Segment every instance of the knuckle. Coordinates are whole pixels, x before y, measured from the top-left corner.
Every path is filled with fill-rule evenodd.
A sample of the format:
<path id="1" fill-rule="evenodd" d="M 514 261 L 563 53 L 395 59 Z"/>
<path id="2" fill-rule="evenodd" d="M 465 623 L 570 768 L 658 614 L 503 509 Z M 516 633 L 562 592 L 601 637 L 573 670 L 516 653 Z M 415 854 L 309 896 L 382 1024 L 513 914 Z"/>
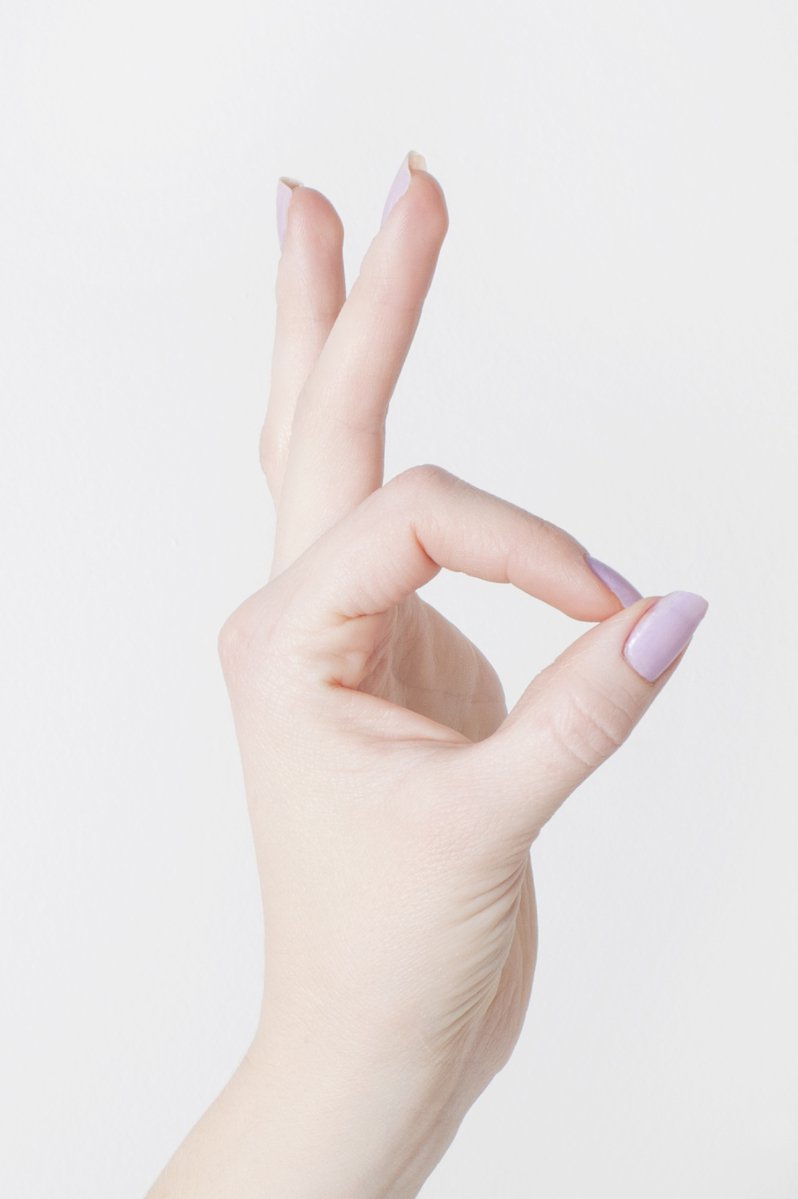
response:
<path id="1" fill-rule="evenodd" d="M 217 652 L 224 677 L 230 689 L 257 701 L 261 710 L 270 712 L 276 703 L 279 711 L 280 697 L 289 681 L 296 678 L 302 660 L 298 650 L 302 630 L 297 631 L 290 617 L 289 607 L 293 583 L 286 590 L 284 573 L 249 596 L 226 617 L 217 632 Z"/>
<path id="2" fill-rule="evenodd" d="M 276 456 L 272 446 L 263 440 L 261 440 L 259 451 L 259 459 L 261 468 L 267 479 L 273 474 L 276 464 Z"/>
<path id="3" fill-rule="evenodd" d="M 588 770 L 593 770 L 614 753 L 628 737 L 637 720 L 631 698 L 621 691 L 612 693 L 595 682 L 582 679 L 569 691 L 563 704 L 558 706 L 552 717 L 551 732 L 556 742 L 570 759 Z"/>
<path id="4" fill-rule="evenodd" d="M 270 488 L 274 492 L 277 482 L 282 456 L 271 429 L 266 423 L 262 429 L 259 441 L 259 458 L 260 466 Z"/>
<path id="5" fill-rule="evenodd" d="M 420 492 L 427 492 L 433 489 L 438 489 L 451 483 L 454 477 L 441 466 L 430 463 L 421 463 L 408 468 L 396 476 L 397 485 L 407 489 L 413 494 Z"/>
<path id="6" fill-rule="evenodd" d="M 223 622 L 217 634 L 217 652 L 225 676 L 231 679 L 238 679 L 249 673 L 255 656 L 270 628 L 268 605 L 263 602 L 263 591 L 247 598 L 232 611 Z"/>
<path id="7" fill-rule="evenodd" d="M 217 634 L 217 652 L 225 675 L 233 676 L 246 659 L 247 651 L 251 643 L 251 636 L 239 614 L 240 609 L 236 609 L 224 620 Z"/>

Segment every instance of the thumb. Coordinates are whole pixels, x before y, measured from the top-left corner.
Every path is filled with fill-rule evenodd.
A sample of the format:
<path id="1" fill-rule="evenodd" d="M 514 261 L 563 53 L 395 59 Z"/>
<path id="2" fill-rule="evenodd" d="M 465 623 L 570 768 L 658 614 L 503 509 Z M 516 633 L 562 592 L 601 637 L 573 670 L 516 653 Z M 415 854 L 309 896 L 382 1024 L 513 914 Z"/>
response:
<path id="1" fill-rule="evenodd" d="M 532 681 L 493 735 L 460 751 L 466 756 L 471 795 L 493 794 L 491 821 L 505 832 L 531 840 L 569 794 L 623 743 L 675 670 L 709 604 L 700 595 L 678 591 L 659 598 L 642 599 L 600 623 L 583 635 Z M 494 810 L 497 803 L 507 808 L 501 815 Z"/>

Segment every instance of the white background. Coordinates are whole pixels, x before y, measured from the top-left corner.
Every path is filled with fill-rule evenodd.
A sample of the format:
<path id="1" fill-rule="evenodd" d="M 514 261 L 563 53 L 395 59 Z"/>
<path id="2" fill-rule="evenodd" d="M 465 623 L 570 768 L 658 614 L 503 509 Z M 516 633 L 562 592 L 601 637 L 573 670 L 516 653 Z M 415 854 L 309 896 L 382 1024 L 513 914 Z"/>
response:
<path id="1" fill-rule="evenodd" d="M 428 460 L 561 524 L 650 595 L 681 588 L 704 593 L 711 608 L 678 672 L 624 749 L 572 797 L 534 846 L 541 938 L 533 1001 L 515 1056 L 474 1107 L 423 1192 L 424 1199 L 787 1198 L 798 1194 L 798 1065 L 796 953 L 795 547 L 798 13 L 794 0 L 370 3 L 3 0 L 0 19 L 0 179 L 2 814 L 0 885 L 3 985 L 0 1192 L 16 1199 L 139 1198 L 231 1073 L 255 1028 L 262 968 L 258 885 L 231 718 L 215 649 L 221 620 L 266 579 L 274 521 L 257 457 L 274 322 L 275 179 L 288 173 L 328 194 L 344 219 L 349 285 L 379 222 L 386 191 L 407 149 L 422 151 L 448 196 L 450 233 L 388 420 L 387 475 Z M 584 628 L 511 589 L 442 574 L 424 591 L 495 660 L 512 704 L 534 673 Z"/>

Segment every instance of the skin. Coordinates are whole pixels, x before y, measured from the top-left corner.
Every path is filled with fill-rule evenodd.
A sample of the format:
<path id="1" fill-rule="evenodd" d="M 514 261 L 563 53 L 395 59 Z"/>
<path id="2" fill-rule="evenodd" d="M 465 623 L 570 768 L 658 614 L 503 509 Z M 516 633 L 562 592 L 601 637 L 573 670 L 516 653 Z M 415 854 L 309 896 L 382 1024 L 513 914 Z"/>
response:
<path id="1" fill-rule="evenodd" d="M 256 1199 L 334 1199 L 414 1196 L 447 1148 L 468 1108 L 508 1059 L 520 1033 L 532 988 L 538 932 L 529 847 L 568 794 L 620 746 L 675 669 L 682 655 L 653 683 L 641 678 L 622 657 L 623 643 L 654 597 L 624 607 L 583 561 L 586 548 L 559 527 L 426 463 L 383 482 L 386 410 L 416 329 L 449 223 L 442 189 L 430 173 L 414 169 L 411 183 L 370 245 L 348 298 L 344 281 L 341 220 L 329 200 L 311 187 L 294 190 L 277 277 L 277 312 L 270 397 L 260 442 L 261 461 L 277 516 L 269 581 L 230 614 L 219 634 L 219 652 L 235 721 L 262 890 L 266 963 L 261 1018 L 251 1045 L 226 1087 L 189 1133 L 149 1193 L 149 1199 Z M 509 713 L 497 673 L 476 646 L 415 592 L 443 567 L 514 586 L 593 626 L 534 680 Z"/>

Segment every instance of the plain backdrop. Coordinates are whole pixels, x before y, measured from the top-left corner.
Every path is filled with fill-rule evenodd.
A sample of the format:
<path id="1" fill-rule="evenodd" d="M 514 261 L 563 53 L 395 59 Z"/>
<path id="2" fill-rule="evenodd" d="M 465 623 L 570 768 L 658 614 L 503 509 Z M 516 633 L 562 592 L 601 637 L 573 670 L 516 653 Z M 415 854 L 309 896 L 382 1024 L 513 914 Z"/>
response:
<path id="1" fill-rule="evenodd" d="M 348 285 L 377 229 L 387 189 L 408 148 L 421 151 L 446 192 L 451 223 L 431 292 L 389 412 L 386 475 L 430 461 L 561 524 L 650 595 L 683 588 L 705 594 L 711 608 L 678 672 L 623 749 L 572 796 L 534 845 L 541 946 L 530 1012 L 514 1057 L 476 1104 L 423 1192 L 424 1199 L 694 1199 L 789 1199 L 798 1193 L 798 1057 L 795 536 L 798 265 L 798 9 L 793 0 L 548 0 L 384 4 L 363 2 L 4 0 L 0 8 L 1 676 L 2 710 L 0 1193 L 20 1199 L 137 1199 L 229 1077 L 255 1028 L 263 969 L 259 893 L 236 745 L 215 642 L 223 618 L 266 579 L 274 519 L 257 454 L 273 337 L 277 176 L 287 173 L 328 194 L 344 220 Z M 442 573 L 423 592 L 489 654 L 513 704 L 531 677 L 585 627 L 511 589 Z"/>

